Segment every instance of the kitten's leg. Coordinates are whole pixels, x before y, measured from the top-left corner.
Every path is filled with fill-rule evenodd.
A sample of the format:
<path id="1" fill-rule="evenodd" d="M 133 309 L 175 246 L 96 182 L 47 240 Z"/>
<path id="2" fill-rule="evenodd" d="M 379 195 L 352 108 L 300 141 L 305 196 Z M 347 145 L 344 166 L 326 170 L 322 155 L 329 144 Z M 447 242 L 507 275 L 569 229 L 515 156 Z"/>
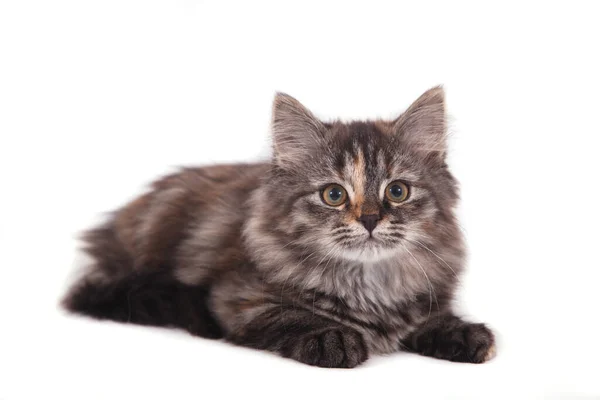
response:
<path id="1" fill-rule="evenodd" d="M 453 315 L 443 315 L 431 319 L 409 336 L 403 344 L 412 350 L 422 355 L 458 362 L 475 363 L 482 363 L 494 357 L 495 353 L 495 341 L 493 333 L 483 324 L 466 322 Z"/>
<path id="2" fill-rule="evenodd" d="M 365 361 L 368 356 L 367 349 L 362 335 L 355 330 L 338 323 L 316 315 L 309 311 L 290 307 L 281 308 L 278 304 L 266 307 L 247 324 L 229 334 L 228 339 L 233 342 L 245 346 L 272 351 L 289 358 L 311 365 L 333 368 L 352 368 Z M 250 312 L 255 315 L 255 310 Z"/>

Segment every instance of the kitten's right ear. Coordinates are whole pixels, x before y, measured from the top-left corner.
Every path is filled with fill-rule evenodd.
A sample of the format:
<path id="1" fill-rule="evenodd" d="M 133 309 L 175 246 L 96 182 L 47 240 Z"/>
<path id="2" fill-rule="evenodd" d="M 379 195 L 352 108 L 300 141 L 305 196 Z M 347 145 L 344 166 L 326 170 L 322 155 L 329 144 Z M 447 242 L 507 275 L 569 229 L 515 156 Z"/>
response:
<path id="1" fill-rule="evenodd" d="M 277 92 L 273 104 L 271 129 L 273 138 L 273 145 L 275 161 L 282 167 L 297 167 L 301 161 L 311 154 L 316 147 L 324 144 L 324 137 L 326 129 L 322 122 L 298 101 L 292 97 L 286 94 Z"/>

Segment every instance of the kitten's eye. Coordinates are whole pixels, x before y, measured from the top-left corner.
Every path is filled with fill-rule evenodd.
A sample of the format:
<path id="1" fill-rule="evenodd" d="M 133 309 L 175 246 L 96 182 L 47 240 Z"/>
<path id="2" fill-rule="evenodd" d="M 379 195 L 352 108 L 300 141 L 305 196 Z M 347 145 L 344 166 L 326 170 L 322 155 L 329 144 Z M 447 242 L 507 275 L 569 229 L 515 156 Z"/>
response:
<path id="1" fill-rule="evenodd" d="M 387 186 L 385 191 L 385 195 L 388 200 L 392 202 L 399 203 L 404 201 L 408 198 L 409 192 L 408 186 L 404 183 L 400 181 L 394 181 Z"/>
<path id="2" fill-rule="evenodd" d="M 347 196 L 347 192 L 342 186 L 335 184 L 331 184 L 324 189 L 322 193 L 322 197 L 324 202 L 328 205 L 335 207 L 342 205 L 346 200 Z"/>

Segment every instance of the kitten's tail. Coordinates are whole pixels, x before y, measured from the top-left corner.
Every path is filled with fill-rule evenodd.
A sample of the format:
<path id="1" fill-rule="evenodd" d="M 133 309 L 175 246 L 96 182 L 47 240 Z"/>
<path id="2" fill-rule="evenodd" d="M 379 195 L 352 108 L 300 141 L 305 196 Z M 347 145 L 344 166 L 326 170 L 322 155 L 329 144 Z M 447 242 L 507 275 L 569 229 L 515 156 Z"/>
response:
<path id="1" fill-rule="evenodd" d="M 195 335 L 211 338 L 222 338 L 222 331 L 207 307 L 208 290 L 204 287 L 190 286 L 182 284 L 173 279 L 155 274 L 139 274 L 115 281 L 103 283 L 84 278 L 73 287 L 63 301 L 63 306 L 69 311 L 90 316 L 99 319 L 107 319 L 121 322 L 155 326 L 176 327 L 184 329 Z"/>
<path id="2" fill-rule="evenodd" d="M 97 318 L 146 325 L 176 327 L 185 329 L 195 335 L 211 338 L 222 338 L 222 331 L 207 306 L 208 287 L 186 285 L 176 280 L 167 268 L 141 272 L 133 270 L 131 258 L 120 242 L 112 227 L 108 225 L 89 232 L 85 237 L 89 246 L 86 250 L 96 260 L 93 268 L 87 271 L 72 287 L 62 302 L 63 307 L 72 312 Z"/>

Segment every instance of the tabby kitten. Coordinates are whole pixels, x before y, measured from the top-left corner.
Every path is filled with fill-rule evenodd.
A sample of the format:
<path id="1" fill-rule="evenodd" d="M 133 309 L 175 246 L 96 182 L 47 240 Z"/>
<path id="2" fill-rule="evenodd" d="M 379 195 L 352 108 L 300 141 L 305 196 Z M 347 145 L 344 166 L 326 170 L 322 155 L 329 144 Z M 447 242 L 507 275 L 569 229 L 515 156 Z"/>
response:
<path id="1" fill-rule="evenodd" d="M 481 363 L 494 355 L 494 336 L 485 325 L 463 321 L 453 313 L 451 303 L 464 262 L 463 240 L 453 211 L 458 199 L 457 185 L 446 164 L 444 91 L 438 87 L 427 91 L 394 121 L 323 122 L 289 95 L 277 94 L 273 106 L 272 129 L 274 154 L 270 162 L 183 169 L 154 183 L 151 190 L 114 213 L 107 222 L 85 234 L 86 250 L 95 260 L 70 290 L 63 303 L 68 310 L 98 318 L 148 325 L 179 327 L 201 337 L 225 339 L 236 344 L 272 351 L 301 362 L 322 367 L 355 367 L 370 355 L 404 350 L 451 361 Z"/>

